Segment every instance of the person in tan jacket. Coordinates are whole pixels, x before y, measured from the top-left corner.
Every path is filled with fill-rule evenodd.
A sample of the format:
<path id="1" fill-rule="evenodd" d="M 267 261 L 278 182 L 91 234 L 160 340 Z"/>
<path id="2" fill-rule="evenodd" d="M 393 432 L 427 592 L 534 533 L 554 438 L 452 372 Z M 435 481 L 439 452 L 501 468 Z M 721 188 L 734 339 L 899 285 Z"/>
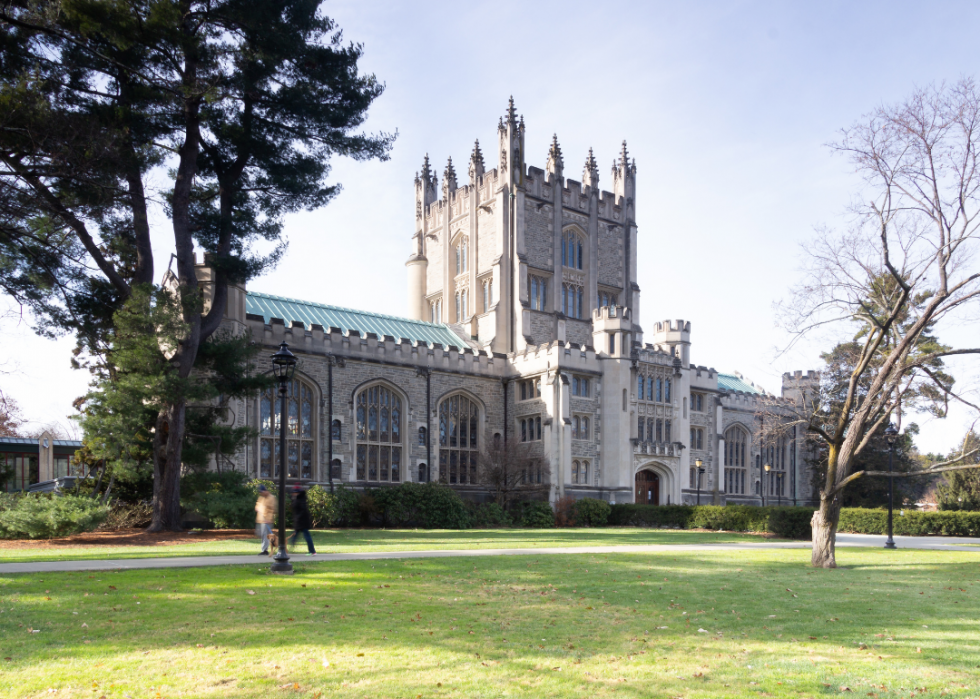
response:
<path id="1" fill-rule="evenodd" d="M 260 537 L 262 541 L 262 548 L 259 555 L 268 555 L 270 536 L 277 508 L 277 498 L 271 494 L 264 485 L 259 485 L 258 499 L 255 506 L 256 514 L 256 525 L 257 533 Z"/>

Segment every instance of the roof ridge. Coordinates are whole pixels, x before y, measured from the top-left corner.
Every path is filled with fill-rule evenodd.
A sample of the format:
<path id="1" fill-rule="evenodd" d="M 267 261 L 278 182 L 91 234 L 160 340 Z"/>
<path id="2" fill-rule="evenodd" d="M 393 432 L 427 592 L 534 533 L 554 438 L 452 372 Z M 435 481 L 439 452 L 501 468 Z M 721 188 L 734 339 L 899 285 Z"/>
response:
<path id="1" fill-rule="evenodd" d="M 281 296 L 260 292 L 247 291 L 245 295 L 257 296 L 292 303 L 346 312 L 416 324 L 430 327 L 447 328 L 449 324 L 441 323 L 436 323 L 399 316 L 385 314 L 329 304 Z"/>

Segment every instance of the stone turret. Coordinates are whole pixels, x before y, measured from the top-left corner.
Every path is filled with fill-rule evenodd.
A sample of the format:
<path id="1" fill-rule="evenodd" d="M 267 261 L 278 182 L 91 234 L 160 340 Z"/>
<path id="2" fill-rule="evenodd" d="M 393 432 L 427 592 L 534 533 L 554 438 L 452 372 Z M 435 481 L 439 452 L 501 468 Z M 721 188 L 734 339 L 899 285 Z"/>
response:
<path id="1" fill-rule="evenodd" d="M 407 271 L 409 305 L 408 316 L 417 320 L 425 320 L 425 303 L 427 268 L 428 262 L 425 252 L 426 216 L 429 205 L 437 200 L 437 177 L 432 173 L 428 154 L 425 155 L 421 172 L 415 175 L 415 231 L 413 237 L 413 251 L 406 263 Z"/>
<path id="2" fill-rule="evenodd" d="M 653 343 L 654 347 L 672 356 L 679 358 L 682 367 L 690 366 L 690 344 L 691 322 L 679 320 L 666 320 L 655 324 Z"/>

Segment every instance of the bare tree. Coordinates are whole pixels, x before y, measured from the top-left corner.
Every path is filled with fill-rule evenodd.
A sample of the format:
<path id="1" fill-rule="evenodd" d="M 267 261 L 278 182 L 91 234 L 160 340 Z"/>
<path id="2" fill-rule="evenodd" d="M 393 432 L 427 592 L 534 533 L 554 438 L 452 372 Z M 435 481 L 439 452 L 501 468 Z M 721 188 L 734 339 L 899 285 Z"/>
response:
<path id="1" fill-rule="evenodd" d="M 813 514 L 813 566 L 835 568 L 835 542 L 843 489 L 857 478 L 881 473 L 853 470 L 855 461 L 877 430 L 892 421 L 900 428 L 904 414 L 929 410 L 942 418 L 950 401 L 957 401 L 978 412 L 977 398 L 961 393 L 943 369 L 943 359 L 954 355 L 980 355 L 980 347 L 950 347 L 939 342 L 935 333 L 968 319 L 980 300 L 980 273 L 975 266 L 980 222 L 980 94 L 971 78 L 950 86 L 944 85 L 918 90 L 902 104 L 877 108 L 852 127 L 844 130 L 834 150 L 849 157 L 866 186 L 854 208 L 854 225 L 845 233 L 823 231 L 805 250 L 808 270 L 782 310 L 785 325 L 799 336 L 819 328 L 836 332 L 840 346 L 848 345 L 849 359 L 837 385 L 824 380 L 820 390 L 802 402 L 799 419 L 827 449 L 827 472 L 820 491 L 820 509 Z M 966 455 L 905 476 L 976 467 L 959 463 Z M 827 394 L 836 391 L 838 400 L 830 402 Z"/>
<path id="2" fill-rule="evenodd" d="M 20 430 L 24 423 L 23 415 L 19 406 L 16 401 L 1 390 L 0 391 L 0 437 L 16 437 L 21 436 Z"/>
<path id="3" fill-rule="evenodd" d="M 515 439 L 505 440 L 494 438 L 478 456 L 478 465 L 480 482 L 486 485 L 494 494 L 495 502 L 506 510 L 516 501 L 528 499 L 547 492 L 550 487 L 550 469 L 547 460 L 535 455 L 529 444 L 523 443 Z"/>

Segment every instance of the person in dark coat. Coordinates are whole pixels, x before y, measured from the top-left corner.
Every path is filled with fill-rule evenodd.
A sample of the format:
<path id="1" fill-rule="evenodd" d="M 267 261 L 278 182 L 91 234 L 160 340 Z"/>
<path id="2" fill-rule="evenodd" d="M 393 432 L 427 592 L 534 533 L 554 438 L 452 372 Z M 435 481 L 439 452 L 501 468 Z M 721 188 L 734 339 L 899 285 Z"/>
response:
<path id="1" fill-rule="evenodd" d="M 294 545 L 300 533 L 302 533 L 308 546 L 308 556 L 314 556 L 316 553 L 310 531 L 311 522 L 306 491 L 298 486 L 294 486 L 293 491 L 292 505 L 294 522 L 294 533 L 289 541 L 290 546 Z"/>

